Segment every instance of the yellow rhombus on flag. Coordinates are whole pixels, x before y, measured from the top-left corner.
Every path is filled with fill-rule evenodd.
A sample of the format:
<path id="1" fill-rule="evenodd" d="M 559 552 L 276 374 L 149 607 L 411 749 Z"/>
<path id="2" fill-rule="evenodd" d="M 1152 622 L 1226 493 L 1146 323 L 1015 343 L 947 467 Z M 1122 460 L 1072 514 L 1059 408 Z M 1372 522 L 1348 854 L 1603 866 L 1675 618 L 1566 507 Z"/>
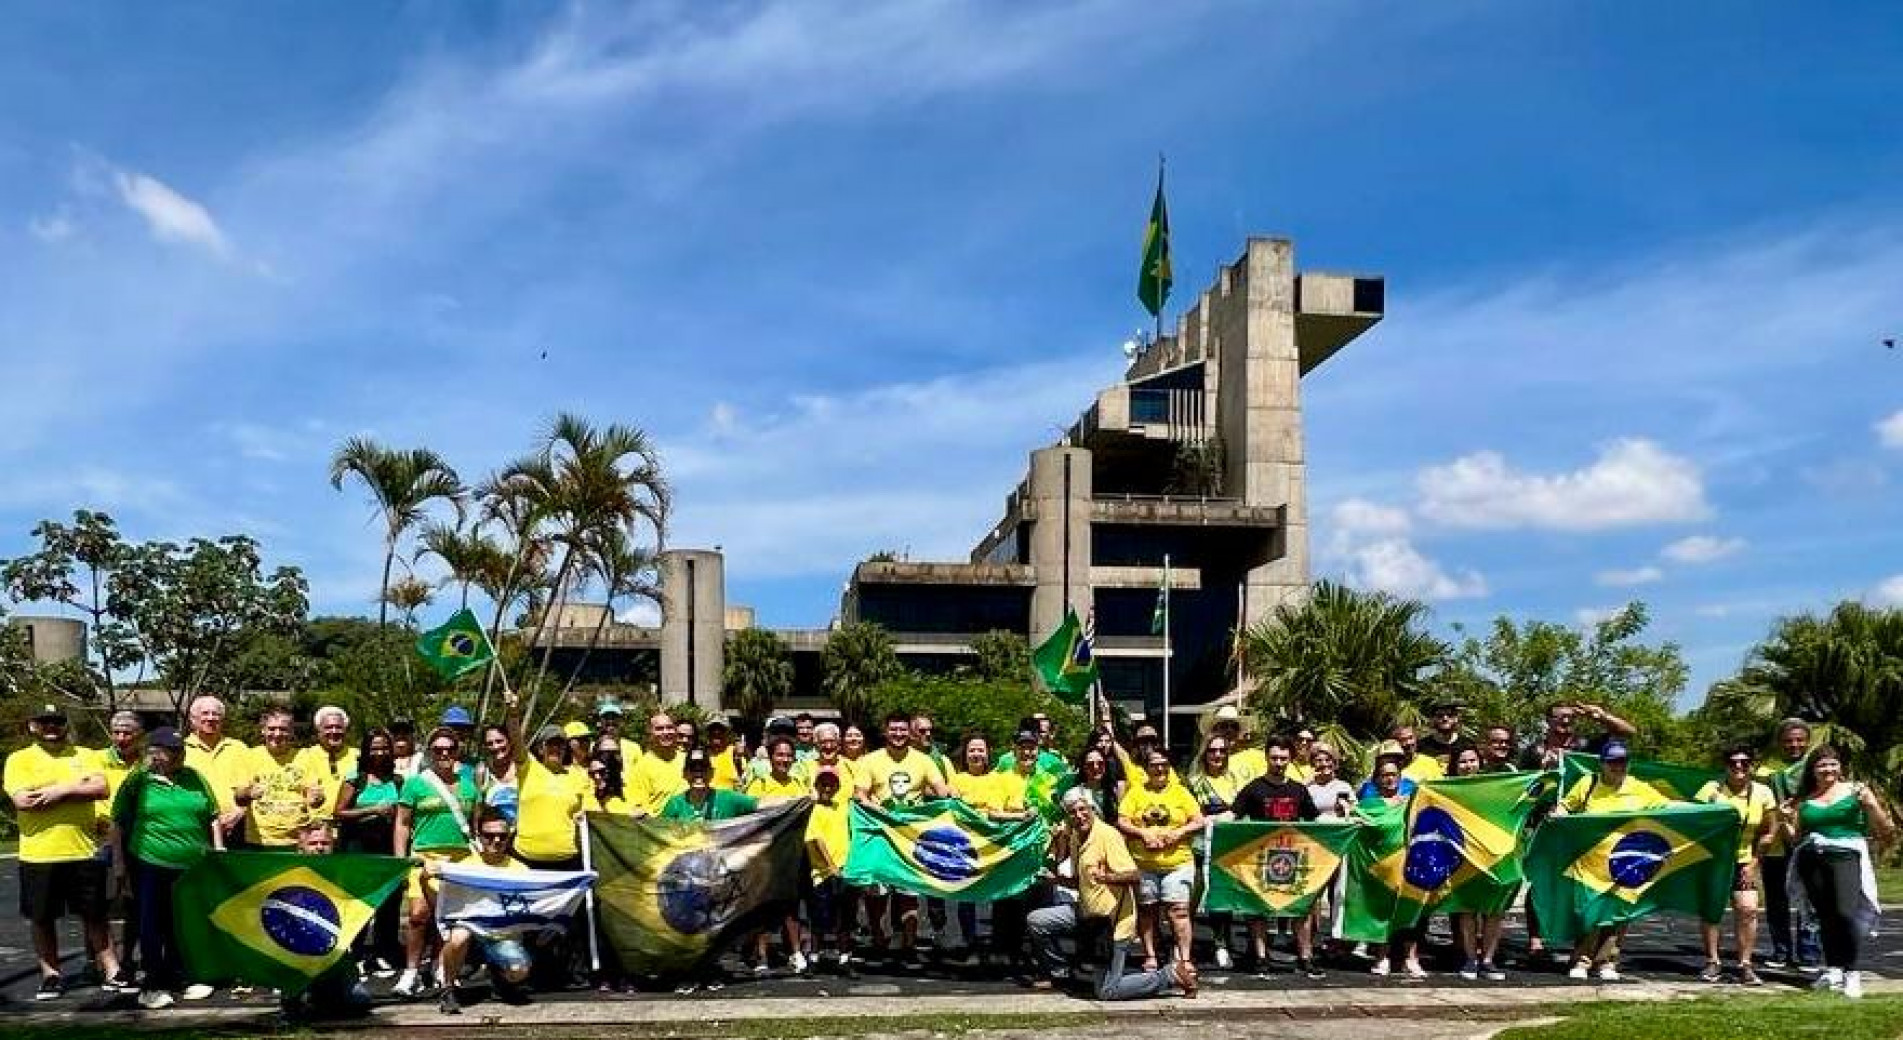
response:
<path id="1" fill-rule="evenodd" d="M 1566 875 L 1598 893 L 1637 903 L 1656 885 L 1675 874 L 1709 860 L 1711 855 L 1703 846 L 1655 819 L 1639 818 L 1612 830 L 1574 862 Z"/>
<path id="2" fill-rule="evenodd" d="M 1264 913 L 1274 916 L 1296 916 L 1306 912 L 1309 905 L 1330 883 L 1340 868 L 1344 850 L 1357 831 L 1357 825 L 1346 823 L 1288 823 L 1224 822 L 1214 826 L 1211 836 L 1211 866 L 1204 904 L 1205 910 Z"/>

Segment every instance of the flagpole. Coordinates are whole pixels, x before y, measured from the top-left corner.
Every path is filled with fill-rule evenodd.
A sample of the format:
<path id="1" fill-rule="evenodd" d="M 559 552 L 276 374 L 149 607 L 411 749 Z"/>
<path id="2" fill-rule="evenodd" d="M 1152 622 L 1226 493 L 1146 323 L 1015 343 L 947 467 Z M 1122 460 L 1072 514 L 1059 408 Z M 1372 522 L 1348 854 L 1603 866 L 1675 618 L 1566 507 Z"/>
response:
<path id="1" fill-rule="evenodd" d="M 1165 293 L 1159 293 L 1157 310 L 1154 316 L 1154 333 L 1153 344 L 1160 349 L 1160 344 L 1163 325 L 1163 312 L 1166 301 Z M 1159 151 L 1159 169 L 1158 192 L 1160 197 L 1163 192 L 1164 178 L 1166 161 L 1163 153 Z M 1167 228 L 1163 231 L 1166 250 L 1167 248 Z M 1165 745 L 1167 748 L 1167 734 L 1165 734 Z"/>
<path id="2" fill-rule="evenodd" d="M 600 962 L 597 931 L 595 921 L 594 884 L 590 883 L 584 894 L 585 913 L 587 920 L 591 972 L 598 974 L 600 970 Z M 592 834 L 586 823 L 586 812 L 576 818 L 583 871 L 592 871 Z"/>
<path id="3" fill-rule="evenodd" d="M 1170 616 L 1171 612 L 1171 558 L 1169 554 L 1164 554 L 1164 575 L 1162 601 L 1162 618 L 1164 659 L 1162 692 L 1163 706 L 1162 740 L 1166 753 L 1170 747 L 1171 708 L 1171 670 L 1173 652 L 1172 648 Z"/>
<path id="4" fill-rule="evenodd" d="M 506 697 L 513 699 L 515 695 L 501 662 L 499 654 L 487 631 L 479 628 L 490 655 L 490 674 L 500 677 Z M 491 691 L 491 685 L 486 678 L 476 717 L 477 724 L 482 724 L 485 718 Z"/>

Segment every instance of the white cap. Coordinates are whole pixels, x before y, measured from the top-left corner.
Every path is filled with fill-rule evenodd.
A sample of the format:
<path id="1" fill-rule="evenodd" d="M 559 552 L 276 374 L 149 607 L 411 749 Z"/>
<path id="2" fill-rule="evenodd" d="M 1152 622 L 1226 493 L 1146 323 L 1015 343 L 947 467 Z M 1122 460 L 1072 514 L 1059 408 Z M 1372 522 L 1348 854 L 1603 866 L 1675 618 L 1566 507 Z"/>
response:
<path id="1" fill-rule="evenodd" d="M 1233 705 L 1224 705 L 1217 709 L 1215 716 L 1216 719 L 1226 721 L 1239 719 L 1239 713 L 1237 708 Z"/>

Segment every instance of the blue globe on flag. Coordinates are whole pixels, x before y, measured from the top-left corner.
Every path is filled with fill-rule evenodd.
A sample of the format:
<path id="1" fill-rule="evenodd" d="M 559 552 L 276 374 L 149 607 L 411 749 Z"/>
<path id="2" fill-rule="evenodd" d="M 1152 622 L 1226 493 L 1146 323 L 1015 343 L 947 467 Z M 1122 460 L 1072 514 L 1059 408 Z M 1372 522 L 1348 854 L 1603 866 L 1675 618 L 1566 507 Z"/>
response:
<path id="1" fill-rule="evenodd" d="M 259 906 L 260 927 L 271 940 L 288 952 L 299 956 L 320 957 L 331 953 L 337 946 L 342 926 L 342 916 L 333 899 L 309 887 L 293 885 L 274 890 Z"/>
<path id="2" fill-rule="evenodd" d="M 1612 881 L 1621 887 L 1630 888 L 1640 887 L 1652 881 L 1663 868 L 1671 853 L 1671 845 L 1664 837 L 1651 831 L 1638 830 L 1621 837 L 1614 845 L 1607 857 L 1607 871 Z"/>
<path id="3" fill-rule="evenodd" d="M 926 830 L 917 837 L 913 850 L 913 859 L 924 871 L 937 880 L 948 882 L 965 882 L 975 877 L 979 870 L 977 850 L 965 831 L 953 826 L 937 826 Z"/>
<path id="4" fill-rule="evenodd" d="M 1408 839 L 1408 846 L 1403 868 L 1403 876 L 1408 883 L 1420 889 L 1435 890 L 1449 881 L 1463 862 L 1464 833 L 1452 814 L 1437 806 L 1431 806 L 1419 811 Z"/>

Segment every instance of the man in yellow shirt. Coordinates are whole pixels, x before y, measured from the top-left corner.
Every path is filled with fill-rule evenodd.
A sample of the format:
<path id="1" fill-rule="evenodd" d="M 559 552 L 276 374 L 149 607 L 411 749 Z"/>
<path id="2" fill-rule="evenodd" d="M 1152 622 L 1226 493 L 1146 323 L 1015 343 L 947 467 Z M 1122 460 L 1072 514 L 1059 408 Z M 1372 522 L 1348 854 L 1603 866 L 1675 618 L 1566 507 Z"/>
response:
<path id="1" fill-rule="evenodd" d="M 224 735 L 226 708 L 218 698 L 206 695 L 194 699 L 187 710 L 191 733 L 186 739 L 186 765 L 204 778 L 218 800 L 220 827 L 230 835 L 245 818 L 246 812 L 236 801 L 238 789 L 248 786 L 252 778 L 251 748 L 241 741 Z"/>
<path id="2" fill-rule="evenodd" d="M 287 708 L 267 708 L 261 719 L 262 746 L 252 749 L 250 782 L 236 793 L 236 800 L 245 810 L 245 842 L 250 846 L 268 848 L 290 848 L 296 846 L 300 827 L 315 817 L 313 811 L 324 803 L 324 789 L 294 739 L 293 716 Z"/>
<path id="3" fill-rule="evenodd" d="M 444 937 L 440 956 L 443 985 L 438 1008 L 446 1016 L 462 1013 L 457 987 L 463 966 L 472 946 L 488 967 L 493 990 L 505 1003 L 518 1004 L 527 1002 L 523 988 L 534 965 L 529 950 L 519 938 L 487 938 L 479 936 L 468 926 L 450 927 Z M 480 856 L 470 864 L 512 872 L 526 872 L 531 868 L 509 854 L 513 833 L 507 818 L 486 808 L 479 813 L 475 828 Z M 441 873 L 441 862 L 432 862 L 424 868 L 434 874 Z"/>
<path id="4" fill-rule="evenodd" d="M 855 797 L 864 804 L 877 808 L 890 803 L 909 805 L 931 798 L 951 797 L 944 776 L 932 759 L 912 745 L 909 714 L 894 712 L 885 721 L 886 748 L 866 755 L 854 764 Z M 890 897 L 893 911 L 900 923 L 901 935 L 900 957 L 908 967 L 920 967 L 916 950 L 918 927 L 918 897 L 894 892 Z M 883 920 L 889 894 L 873 889 L 866 892 L 865 900 L 868 920 Z"/>
<path id="5" fill-rule="evenodd" d="M 650 718 L 648 748 L 631 760 L 626 757 L 627 743 L 624 739 L 624 778 L 630 803 L 644 808 L 649 815 L 658 815 L 673 796 L 686 791 L 688 786 L 684 771 L 685 755 L 678 747 L 678 732 L 673 719 L 664 711 L 658 711 Z M 609 734 L 604 715 L 601 732 L 605 736 Z"/>
<path id="6" fill-rule="evenodd" d="M 1580 780 L 1561 797 L 1560 809 L 1568 813 L 1632 812 L 1667 806 L 1672 801 L 1648 783 L 1629 776 L 1629 749 L 1622 740 L 1607 741 L 1601 753 L 1601 769 L 1595 774 Z M 1580 980 L 1590 978 L 1595 971 L 1600 981 L 1618 981 L 1621 977 L 1617 967 L 1619 944 L 1628 926 L 1621 924 L 1594 929 L 1581 938 L 1575 948 L 1569 978 Z"/>
<path id="7" fill-rule="evenodd" d="M 1403 757 L 1401 763 L 1403 777 L 1418 782 L 1442 779 L 1446 773 L 1438 759 L 1419 753 L 1419 740 L 1414 727 L 1398 724 L 1391 730 L 1391 739 L 1399 745 Z"/>
<path id="8" fill-rule="evenodd" d="M 313 725 L 316 732 L 316 742 L 303 750 L 303 768 L 307 775 L 314 777 L 323 788 L 324 800 L 315 812 L 317 818 L 334 818 L 343 781 L 357 772 L 359 750 L 348 743 L 349 715 L 340 707 L 328 705 L 318 709 L 313 716 Z"/>
<path id="9" fill-rule="evenodd" d="M 107 787 L 96 753 L 75 747 L 68 741 L 68 717 L 59 707 L 48 703 L 31 717 L 28 728 L 35 742 L 9 755 L 0 771 L 0 787 L 16 807 L 19 830 L 19 876 L 22 913 L 30 922 L 41 981 L 35 1000 L 52 1000 L 63 995 L 57 928 L 59 918 L 69 911 L 81 919 L 88 948 L 97 961 L 110 992 L 120 990 L 120 966 L 112 947 L 107 918 L 106 862 L 96 857 L 98 842 L 96 802 L 105 796 Z"/>
<path id="10" fill-rule="evenodd" d="M 631 770 L 643 751 L 641 744 L 623 735 L 624 709 L 618 701 L 611 697 L 600 701 L 596 710 L 595 730 L 598 741 L 603 738 L 615 739 L 620 750 L 625 771 Z M 668 727 L 672 730 L 674 721 L 663 713 L 657 713 L 656 718 L 666 718 Z M 670 733 L 670 746 L 674 736 Z"/>
<path id="11" fill-rule="evenodd" d="M 1070 977 L 1073 969 L 1059 950 L 1058 939 L 1075 934 L 1080 955 L 1089 951 L 1098 935 L 1108 938 L 1111 953 L 1094 989 L 1099 1000 L 1112 1001 L 1164 995 L 1177 988 L 1190 997 L 1198 992 L 1196 970 L 1187 960 L 1177 960 L 1167 969 L 1126 973 L 1124 969 L 1137 929 L 1135 890 L 1142 876 L 1120 832 L 1098 818 L 1095 803 L 1086 789 L 1079 787 L 1068 790 L 1060 801 L 1066 817 L 1066 836 L 1070 850 L 1070 875 L 1057 878 L 1058 884 L 1077 889 L 1076 903 L 1061 903 L 1031 912 L 1027 924 L 1033 954 L 1041 972 L 1035 988 L 1049 989 L 1053 979 Z"/>

